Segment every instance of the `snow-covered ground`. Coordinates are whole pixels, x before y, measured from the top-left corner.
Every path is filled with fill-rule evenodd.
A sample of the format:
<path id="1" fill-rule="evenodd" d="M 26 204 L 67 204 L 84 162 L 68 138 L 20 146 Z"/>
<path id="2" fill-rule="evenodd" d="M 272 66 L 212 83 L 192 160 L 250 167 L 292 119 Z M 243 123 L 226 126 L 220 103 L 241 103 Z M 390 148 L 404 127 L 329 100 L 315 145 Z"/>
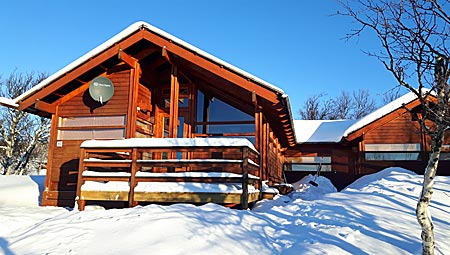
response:
<path id="1" fill-rule="evenodd" d="M 296 192 L 288 196 L 278 196 L 275 200 L 259 202 L 252 210 L 243 211 L 230 209 L 214 204 L 199 206 L 180 204 L 169 206 L 152 205 L 127 209 L 97 210 L 90 208 L 82 212 L 62 208 L 38 207 L 38 185 L 28 177 L 0 177 L 0 254 L 200 254 L 421 254 L 420 230 L 416 222 L 414 213 L 422 177 L 401 168 L 389 168 L 379 173 L 361 178 L 341 192 L 337 192 L 328 180 L 322 177 L 317 179 L 318 187 L 309 185 L 310 176 L 295 184 Z M 450 177 L 437 177 L 431 206 L 437 242 L 437 254 L 450 254 Z"/>

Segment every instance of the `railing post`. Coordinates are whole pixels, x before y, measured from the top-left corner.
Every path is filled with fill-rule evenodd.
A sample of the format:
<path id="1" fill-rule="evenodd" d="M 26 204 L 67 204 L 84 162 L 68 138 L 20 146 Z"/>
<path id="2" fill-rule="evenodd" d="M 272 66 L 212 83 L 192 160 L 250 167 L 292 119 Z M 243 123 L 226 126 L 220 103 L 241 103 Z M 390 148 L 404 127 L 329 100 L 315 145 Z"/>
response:
<path id="1" fill-rule="evenodd" d="M 242 160 L 243 158 L 242 165 L 242 187 L 241 204 L 241 208 L 244 209 L 248 209 L 248 162 L 249 156 L 248 147 L 242 147 Z"/>
<path id="2" fill-rule="evenodd" d="M 85 201 L 81 199 L 81 187 L 83 183 L 82 175 L 84 170 L 84 160 L 86 157 L 86 150 L 83 148 L 81 148 L 81 150 L 78 167 L 78 173 L 77 184 L 76 201 L 75 201 L 78 205 L 78 209 L 81 211 L 83 211 L 85 206 Z"/>
<path id="3" fill-rule="evenodd" d="M 132 148 L 131 155 L 131 173 L 129 185 L 130 190 L 129 191 L 128 202 L 129 200 L 129 207 L 133 207 L 134 205 L 134 189 L 136 185 L 136 178 L 135 178 L 137 170 L 137 157 L 138 151 L 137 153 L 137 148 Z"/>

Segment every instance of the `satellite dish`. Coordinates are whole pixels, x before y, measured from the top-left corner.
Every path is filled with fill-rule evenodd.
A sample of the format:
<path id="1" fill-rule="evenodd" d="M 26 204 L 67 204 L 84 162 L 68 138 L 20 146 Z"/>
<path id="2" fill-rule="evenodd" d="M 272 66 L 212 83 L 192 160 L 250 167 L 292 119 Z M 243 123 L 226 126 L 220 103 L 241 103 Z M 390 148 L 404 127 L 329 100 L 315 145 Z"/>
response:
<path id="1" fill-rule="evenodd" d="M 90 95 L 93 99 L 101 104 L 111 99 L 114 93 L 114 88 L 113 84 L 111 80 L 105 77 L 101 76 L 99 76 L 92 80 L 89 87 L 89 93 Z"/>

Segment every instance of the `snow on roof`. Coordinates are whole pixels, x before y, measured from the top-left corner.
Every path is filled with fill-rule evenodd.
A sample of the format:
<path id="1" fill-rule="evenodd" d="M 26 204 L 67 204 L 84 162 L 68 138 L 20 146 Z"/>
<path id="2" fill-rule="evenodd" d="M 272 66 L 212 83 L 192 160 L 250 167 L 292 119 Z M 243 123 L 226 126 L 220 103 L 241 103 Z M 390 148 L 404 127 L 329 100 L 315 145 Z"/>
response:
<path id="1" fill-rule="evenodd" d="M 310 143 L 333 142 L 339 142 L 341 139 L 371 123 L 400 108 L 416 99 L 417 95 L 412 92 L 410 92 L 383 106 L 359 120 L 295 120 L 294 123 L 297 143 Z M 430 93 L 428 89 L 423 89 L 422 94 Z"/>
<path id="2" fill-rule="evenodd" d="M 188 147 L 215 146 L 238 147 L 244 146 L 256 151 L 255 147 L 253 145 L 248 139 L 244 138 L 128 138 L 130 139 L 108 140 L 88 140 L 83 142 L 79 147 L 86 148 L 97 148 L 101 147 L 108 148 L 130 148 L 135 147 L 139 148 L 146 147 L 150 148 L 153 147 Z"/>
<path id="3" fill-rule="evenodd" d="M 317 143 L 334 142 L 338 142 L 341 140 L 344 133 L 350 126 L 356 122 L 355 120 L 294 120 L 294 124 L 297 143 Z"/>
<path id="4" fill-rule="evenodd" d="M 373 122 L 394 111 L 402 107 L 402 106 L 411 102 L 417 98 L 417 94 L 410 92 L 385 105 L 371 113 L 360 119 L 346 130 L 343 134 L 344 138 L 345 137 L 354 132 Z M 430 91 L 424 89 L 422 93 L 427 93 Z"/>
<path id="5" fill-rule="evenodd" d="M 13 100 L 8 98 L 2 97 L 0 97 L 0 105 L 12 108 L 17 108 L 18 106 L 18 104 Z"/>
<path id="6" fill-rule="evenodd" d="M 208 53 L 174 36 L 143 21 L 139 21 L 131 25 L 119 33 L 71 63 L 38 84 L 13 100 L 16 104 L 25 98 L 40 90 L 64 74 L 74 69 L 78 66 L 99 54 L 123 39 L 135 32 L 143 28 L 144 28 L 154 33 L 186 48 L 205 58 L 218 64 L 262 85 L 267 88 L 279 93 L 287 97 L 283 90 L 265 81 L 242 70 Z"/>

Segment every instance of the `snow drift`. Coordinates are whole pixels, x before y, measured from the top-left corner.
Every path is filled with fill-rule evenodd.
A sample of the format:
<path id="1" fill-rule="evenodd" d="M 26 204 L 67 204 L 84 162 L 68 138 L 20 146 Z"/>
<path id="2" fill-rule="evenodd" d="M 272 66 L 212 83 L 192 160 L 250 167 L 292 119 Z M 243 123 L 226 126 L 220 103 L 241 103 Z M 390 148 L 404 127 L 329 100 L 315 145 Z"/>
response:
<path id="1" fill-rule="evenodd" d="M 199 206 L 180 204 L 169 206 L 152 205 L 125 209 L 79 211 L 60 208 L 30 206 L 26 207 L 10 204 L 0 205 L 0 254 L 186 254 L 269 254 L 421 254 L 420 229 L 416 222 L 414 212 L 421 186 L 421 176 L 400 168 L 391 168 L 369 176 L 363 177 L 342 191 L 336 192 L 325 177 L 317 178 L 318 187 L 307 185 L 312 175 L 293 185 L 298 190 L 288 196 L 278 196 L 273 200 L 265 200 L 257 203 L 253 209 L 244 211 L 230 209 L 214 204 Z M 430 209 L 434 220 L 438 254 L 450 254 L 448 239 L 450 235 L 450 177 L 437 176 L 435 186 L 435 192 Z M 12 191 L 4 184 L 10 177 L 0 178 L 1 195 L 12 195 Z"/>

